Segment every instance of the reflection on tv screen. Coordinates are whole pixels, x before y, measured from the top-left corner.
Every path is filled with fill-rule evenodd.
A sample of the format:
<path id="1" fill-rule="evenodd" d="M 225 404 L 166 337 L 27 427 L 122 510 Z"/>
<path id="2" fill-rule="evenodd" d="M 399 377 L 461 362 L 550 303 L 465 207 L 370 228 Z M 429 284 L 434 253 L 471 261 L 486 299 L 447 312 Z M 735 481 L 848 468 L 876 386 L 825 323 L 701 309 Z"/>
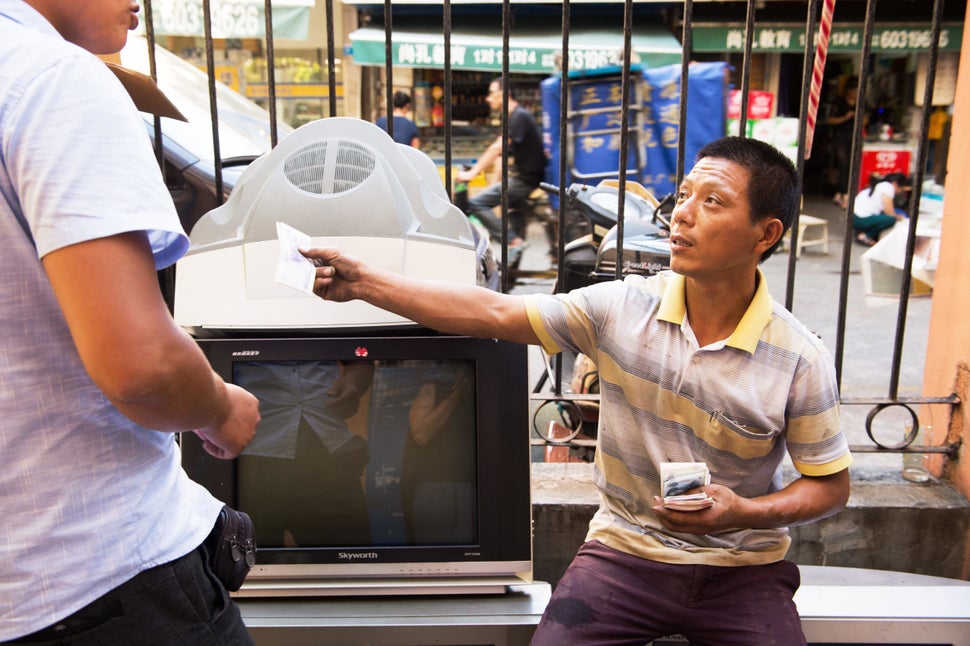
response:
<path id="1" fill-rule="evenodd" d="M 254 519 L 259 547 L 343 547 L 446 545 L 475 545 L 477 541 L 475 366 L 473 361 L 305 361 L 236 363 L 233 382 L 253 393 L 260 401 L 261 420 L 254 438 L 238 461 L 238 506 Z"/>

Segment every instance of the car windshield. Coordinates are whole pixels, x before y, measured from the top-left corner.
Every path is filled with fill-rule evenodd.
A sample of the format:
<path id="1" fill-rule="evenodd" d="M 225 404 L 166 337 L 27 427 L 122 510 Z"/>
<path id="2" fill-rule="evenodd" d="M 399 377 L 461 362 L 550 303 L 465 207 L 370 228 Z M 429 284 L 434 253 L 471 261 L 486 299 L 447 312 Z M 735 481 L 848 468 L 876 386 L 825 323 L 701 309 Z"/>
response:
<path id="1" fill-rule="evenodd" d="M 189 121 L 184 122 L 162 117 L 162 131 L 169 138 L 204 162 L 214 164 L 208 81 L 206 73 L 160 46 L 156 46 L 155 51 L 158 87 Z M 236 157 L 256 157 L 271 149 L 269 112 L 217 80 L 216 85 L 219 132 L 220 158 L 224 160 Z M 143 35 L 131 34 L 125 47 L 120 54 L 122 66 L 149 75 L 149 65 L 147 40 Z M 282 140 L 293 128 L 278 120 L 278 139 Z"/>

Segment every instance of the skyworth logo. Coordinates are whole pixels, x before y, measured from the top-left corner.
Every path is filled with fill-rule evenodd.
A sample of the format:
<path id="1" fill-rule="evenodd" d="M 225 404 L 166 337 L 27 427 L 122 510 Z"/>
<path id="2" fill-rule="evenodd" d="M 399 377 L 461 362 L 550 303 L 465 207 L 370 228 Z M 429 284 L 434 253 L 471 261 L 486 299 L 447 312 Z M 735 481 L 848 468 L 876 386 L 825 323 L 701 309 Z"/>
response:
<path id="1" fill-rule="evenodd" d="M 347 560 L 374 560 L 380 558 L 377 552 L 338 552 L 338 559 Z"/>

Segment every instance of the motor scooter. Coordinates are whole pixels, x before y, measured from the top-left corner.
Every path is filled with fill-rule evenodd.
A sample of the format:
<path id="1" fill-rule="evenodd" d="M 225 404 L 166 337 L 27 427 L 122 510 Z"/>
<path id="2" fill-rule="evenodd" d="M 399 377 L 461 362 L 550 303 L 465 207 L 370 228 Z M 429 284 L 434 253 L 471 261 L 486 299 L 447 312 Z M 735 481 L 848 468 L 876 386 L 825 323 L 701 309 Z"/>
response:
<path id="1" fill-rule="evenodd" d="M 563 276 L 562 292 L 615 279 L 618 255 L 620 259 L 620 277 L 632 274 L 653 275 L 670 267 L 670 256 L 668 208 L 673 208 L 674 194 L 658 200 L 638 182 L 626 182 L 622 254 L 618 254 L 618 233 L 619 190 L 617 181 L 607 179 L 594 186 L 580 183 L 572 184 L 565 192 L 565 205 L 560 218 L 570 240 L 565 244 L 562 256 Z M 591 461 L 595 444 L 599 405 L 598 375 L 595 365 L 582 354 L 573 359 L 568 396 L 553 395 L 533 412 L 533 429 L 544 440 L 542 460 L 548 462 Z M 539 393 L 547 382 L 556 380 L 550 358 L 546 357 L 545 370 L 532 392 Z M 541 183 L 540 188 L 551 194 L 559 194 L 559 187 Z"/>
<path id="2" fill-rule="evenodd" d="M 619 189 L 617 180 L 604 180 L 595 186 L 579 183 L 572 184 L 565 192 L 566 200 L 561 219 L 567 223 L 567 237 L 572 236 L 565 245 L 562 258 L 563 270 L 562 292 L 616 278 L 618 238 Z M 638 182 L 627 181 L 624 199 L 624 225 L 620 275 L 636 274 L 651 275 L 670 268 L 669 223 L 663 209 L 672 203 L 672 194 L 659 201 Z M 544 183 L 539 186 L 548 193 L 558 195 L 559 187 Z M 584 231 L 577 233 L 577 219 Z"/>

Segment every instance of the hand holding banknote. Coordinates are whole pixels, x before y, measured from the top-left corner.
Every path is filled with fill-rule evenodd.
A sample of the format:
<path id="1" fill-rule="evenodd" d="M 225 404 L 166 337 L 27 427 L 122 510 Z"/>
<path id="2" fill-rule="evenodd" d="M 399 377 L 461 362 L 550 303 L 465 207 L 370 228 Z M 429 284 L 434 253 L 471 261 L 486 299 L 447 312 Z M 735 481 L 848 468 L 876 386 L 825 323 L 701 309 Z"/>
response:
<path id="1" fill-rule="evenodd" d="M 276 275 L 276 281 L 305 293 L 312 295 L 315 276 L 315 264 L 300 253 L 300 248 L 308 248 L 312 245 L 310 236 L 284 223 L 277 221 L 277 231 L 280 251 Z"/>

